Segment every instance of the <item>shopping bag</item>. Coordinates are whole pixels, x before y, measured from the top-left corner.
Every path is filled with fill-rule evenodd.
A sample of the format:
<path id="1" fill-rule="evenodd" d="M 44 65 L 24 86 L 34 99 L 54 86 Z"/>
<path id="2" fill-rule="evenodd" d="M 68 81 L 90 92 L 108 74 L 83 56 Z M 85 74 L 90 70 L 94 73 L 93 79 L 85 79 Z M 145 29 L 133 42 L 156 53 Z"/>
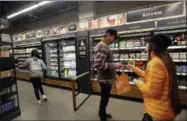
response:
<path id="1" fill-rule="evenodd" d="M 125 93 L 129 91 L 130 91 L 131 88 L 129 82 L 128 76 L 123 72 L 122 73 L 122 74 L 116 78 L 116 80 L 114 82 L 115 87 L 118 95 L 124 94 Z"/>

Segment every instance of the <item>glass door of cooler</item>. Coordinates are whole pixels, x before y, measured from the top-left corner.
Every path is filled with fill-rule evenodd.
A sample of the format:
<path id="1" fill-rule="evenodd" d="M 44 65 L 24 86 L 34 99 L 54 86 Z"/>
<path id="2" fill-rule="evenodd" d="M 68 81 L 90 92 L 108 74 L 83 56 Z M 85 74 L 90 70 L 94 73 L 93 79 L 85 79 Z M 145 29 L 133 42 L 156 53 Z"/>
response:
<path id="1" fill-rule="evenodd" d="M 47 75 L 48 77 L 52 77 L 59 78 L 59 72 L 58 63 L 58 59 L 57 42 L 46 42 L 44 45 L 45 52 L 44 50 L 45 61 L 47 66 L 48 71 L 47 69 Z"/>
<path id="2" fill-rule="evenodd" d="M 60 69 L 60 78 L 70 79 L 76 77 L 77 73 L 76 64 L 76 51 L 75 42 L 75 38 L 68 38 L 66 39 L 60 40 L 59 43 L 59 53 Z"/>

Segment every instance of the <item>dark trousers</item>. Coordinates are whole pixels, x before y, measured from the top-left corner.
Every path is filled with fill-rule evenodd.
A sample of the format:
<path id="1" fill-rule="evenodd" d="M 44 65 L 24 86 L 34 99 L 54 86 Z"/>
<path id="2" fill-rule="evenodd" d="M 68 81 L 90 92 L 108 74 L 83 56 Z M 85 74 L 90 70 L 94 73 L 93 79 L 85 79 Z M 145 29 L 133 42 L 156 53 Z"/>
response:
<path id="1" fill-rule="evenodd" d="M 106 120 L 106 108 L 108 104 L 109 101 L 110 93 L 112 86 L 113 85 L 109 84 L 100 83 L 101 91 L 101 98 L 100 102 L 99 115 L 102 120 Z"/>
<path id="2" fill-rule="evenodd" d="M 44 95 L 44 91 L 42 87 L 41 80 L 41 78 L 32 77 L 31 79 L 30 77 L 30 79 L 32 83 L 34 88 L 34 92 L 37 100 L 40 100 L 39 92 L 40 90 L 41 95 Z"/>

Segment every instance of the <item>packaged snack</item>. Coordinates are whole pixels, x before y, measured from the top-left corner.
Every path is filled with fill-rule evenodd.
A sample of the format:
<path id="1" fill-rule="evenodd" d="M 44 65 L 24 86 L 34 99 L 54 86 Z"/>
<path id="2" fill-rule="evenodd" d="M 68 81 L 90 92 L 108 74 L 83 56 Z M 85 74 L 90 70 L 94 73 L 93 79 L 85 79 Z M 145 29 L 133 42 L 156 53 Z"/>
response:
<path id="1" fill-rule="evenodd" d="M 135 59 L 136 58 L 135 53 L 130 53 L 129 55 L 130 57 L 128 58 L 132 59 Z"/>
<path id="2" fill-rule="evenodd" d="M 179 73 L 180 73 L 180 66 L 176 65 L 176 72 Z"/>
<path id="3" fill-rule="evenodd" d="M 146 46 L 146 44 L 144 40 L 144 38 L 141 38 L 140 42 L 140 46 Z"/>
<path id="4" fill-rule="evenodd" d="M 181 73 L 186 73 L 187 69 L 187 66 L 186 65 L 182 65 L 181 68 Z"/>
<path id="5" fill-rule="evenodd" d="M 139 59 L 141 58 L 141 53 L 136 53 L 136 58 Z"/>
<path id="6" fill-rule="evenodd" d="M 173 53 L 169 53 L 171 57 L 172 59 L 173 57 Z"/>
<path id="7" fill-rule="evenodd" d="M 145 59 L 146 57 L 146 53 L 145 52 L 141 52 L 140 57 L 141 59 Z"/>
<path id="8" fill-rule="evenodd" d="M 186 52 L 180 52 L 180 59 L 186 59 L 187 55 L 186 57 Z"/>
<path id="9" fill-rule="evenodd" d="M 128 60 L 128 64 L 135 66 L 135 61 L 134 60 L 130 60 L 129 62 Z"/>
<path id="10" fill-rule="evenodd" d="M 136 61 L 135 66 L 141 69 L 143 69 L 143 61 Z"/>
<path id="11" fill-rule="evenodd" d="M 132 40 L 128 40 L 127 43 L 127 47 L 129 48 L 133 47 L 133 43 Z"/>
<path id="12" fill-rule="evenodd" d="M 174 54 L 173 52 L 173 59 L 179 59 L 180 52 L 179 54 L 179 52 L 175 52 Z"/>

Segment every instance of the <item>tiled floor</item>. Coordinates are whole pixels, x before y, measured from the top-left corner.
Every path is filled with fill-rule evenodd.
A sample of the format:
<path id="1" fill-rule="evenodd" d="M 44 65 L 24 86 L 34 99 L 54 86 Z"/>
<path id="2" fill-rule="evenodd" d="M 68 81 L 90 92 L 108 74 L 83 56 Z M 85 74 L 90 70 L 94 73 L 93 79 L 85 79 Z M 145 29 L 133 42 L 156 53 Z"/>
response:
<path id="1" fill-rule="evenodd" d="M 43 103 L 41 104 L 43 105 L 37 105 L 35 102 L 35 98 L 33 93 L 33 89 L 31 84 L 27 82 L 20 81 L 18 82 L 20 101 L 22 115 L 14 120 L 99 120 L 98 115 L 99 96 L 91 96 L 80 109 L 76 112 L 73 111 L 71 91 L 44 86 L 44 89 L 48 97 L 49 102 Z M 140 103 L 129 101 L 121 100 L 113 98 L 112 97 L 108 106 L 108 112 L 112 114 L 113 114 L 113 120 L 140 120 L 142 119 L 143 111 L 143 107 L 142 103 Z M 186 110 L 182 110 L 184 111 L 178 116 L 176 120 L 186 120 Z M 81 99 L 81 96 L 84 97 L 84 95 L 80 95 L 79 100 Z"/>

